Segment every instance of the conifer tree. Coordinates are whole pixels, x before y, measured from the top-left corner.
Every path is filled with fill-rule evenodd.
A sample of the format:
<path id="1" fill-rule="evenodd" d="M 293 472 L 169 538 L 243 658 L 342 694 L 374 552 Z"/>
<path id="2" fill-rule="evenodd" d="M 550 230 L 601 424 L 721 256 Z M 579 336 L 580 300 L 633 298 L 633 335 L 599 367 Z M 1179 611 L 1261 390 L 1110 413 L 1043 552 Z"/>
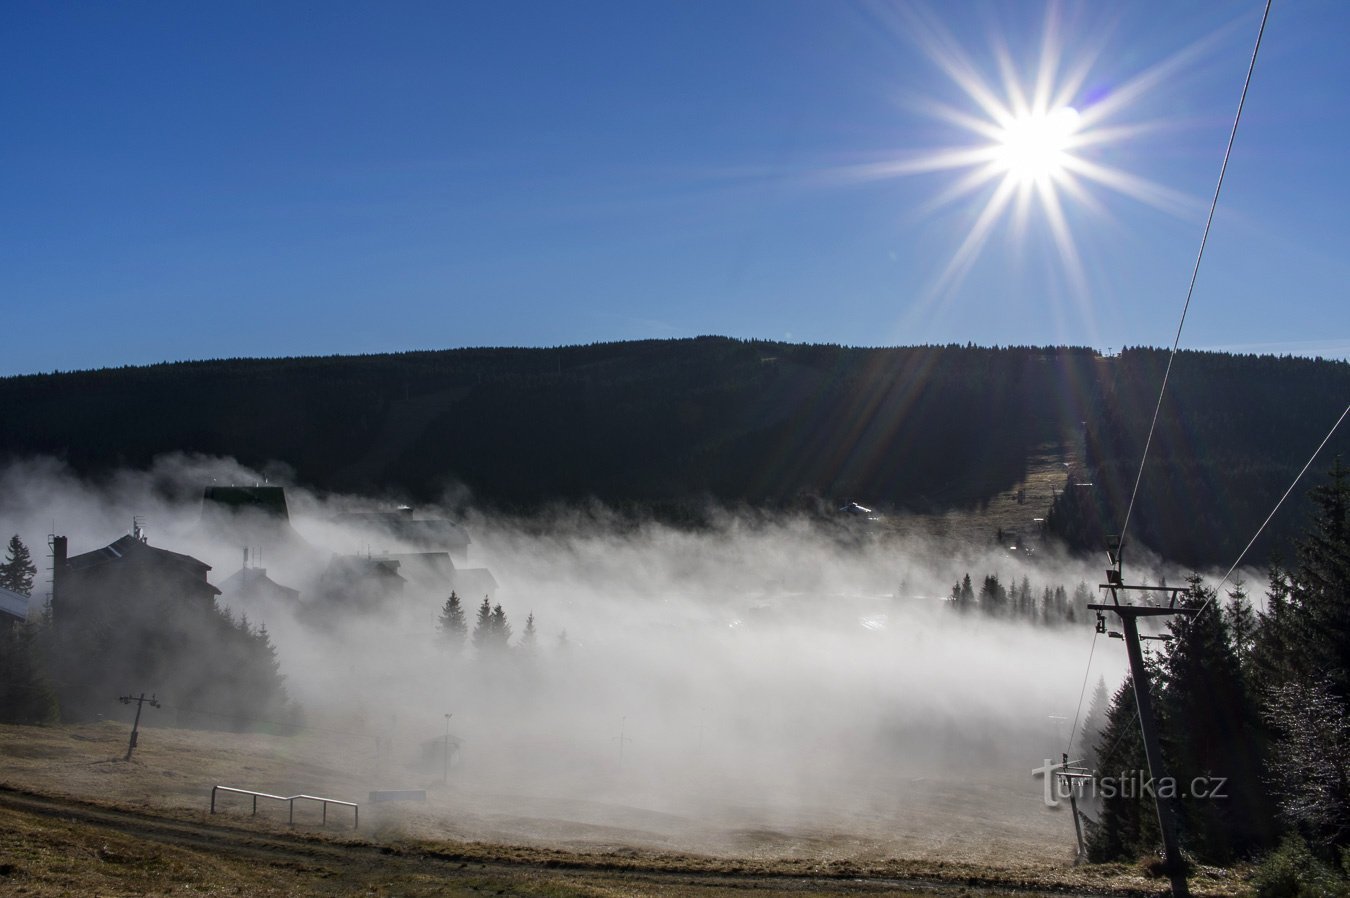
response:
<path id="1" fill-rule="evenodd" d="M 497 604 L 492 609 L 489 622 L 489 630 L 491 637 L 491 645 L 493 649 L 503 653 L 507 649 L 512 632 L 509 622 L 501 604 Z"/>
<path id="2" fill-rule="evenodd" d="M 1111 697 L 1107 690 L 1104 677 L 1099 676 L 1087 714 L 1084 720 L 1078 737 L 1077 748 L 1074 752 L 1075 756 L 1081 758 L 1091 758 L 1106 728 L 1111 702 Z"/>
<path id="3" fill-rule="evenodd" d="M 1006 615 L 1008 603 L 1008 594 L 996 575 L 986 575 L 979 594 L 979 607 L 984 614 L 994 617 L 1001 617 Z"/>
<path id="4" fill-rule="evenodd" d="M 1278 795 L 1282 816 L 1321 846 L 1350 846 L 1350 787 L 1345 759 L 1350 737 L 1350 605 L 1350 483 L 1338 458 L 1330 474 L 1330 482 L 1311 490 L 1317 512 L 1307 532 L 1296 546 L 1297 565 L 1285 572 L 1273 568 L 1267 611 L 1261 616 L 1253 650 L 1253 667 L 1266 696 L 1265 715 L 1276 739 L 1269 766 L 1274 781 L 1281 787 Z"/>
<path id="5" fill-rule="evenodd" d="M 1148 771 L 1137 715 L 1137 706 L 1132 680 L 1127 678 L 1113 695 L 1103 731 L 1094 753 L 1099 807 L 1097 819 L 1087 823 L 1087 842 L 1089 860 L 1101 862 L 1132 858 L 1152 850 L 1160 839 L 1154 807 L 1146 804 L 1137 787 L 1140 771 Z M 1109 778 L 1110 788 L 1104 778 Z"/>
<path id="6" fill-rule="evenodd" d="M 27 620 L 10 624 L 0 623 L 0 722 L 27 724 L 51 723 L 58 715 L 58 705 L 55 693 L 48 681 L 40 647 L 40 628 Z"/>
<path id="7" fill-rule="evenodd" d="M 1302 678 L 1308 683 L 1326 671 L 1332 689 L 1342 702 L 1350 702 L 1350 481 L 1338 457 L 1330 474 L 1330 481 L 1311 490 L 1316 512 L 1312 525 L 1297 547 L 1297 566 L 1292 573 L 1290 598 L 1299 619 L 1299 634 L 1306 642 Z"/>
<path id="8" fill-rule="evenodd" d="M 1092 602 L 1093 594 L 1086 582 L 1080 580 L 1074 591 L 1073 597 L 1066 610 L 1065 618 L 1068 623 L 1074 623 L 1080 618 L 1087 619 L 1089 613 L 1086 606 Z"/>
<path id="9" fill-rule="evenodd" d="M 1035 601 L 1028 576 L 1024 575 L 1018 588 L 1017 607 L 1017 616 L 1030 620 L 1034 620 L 1036 614 Z"/>
<path id="10" fill-rule="evenodd" d="M 1335 693 L 1329 680 L 1318 681 L 1290 683 L 1273 688 L 1267 707 L 1267 717 L 1280 734 L 1273 753 L 1272 771 L 1281 817 L 1322 849 L 1350 845 L 1350 712 Z"/>
<path id="11" fill-rule="evenodd" d="M 1240 661 L 1246 669 L 1256 636 L 1257 618 L 1248 600 L 1243 581 L 1239 578 L 1228 592 L 1229 600 L 1224 609 L 1223 619 L 1234 651 Z"/>
<path id="12" fill-rule="evenodd" d="M 483 601 L 478 609 L 476 621 L 472 636 L 473 649 L 481 653 L 489 650 L 493 641 L 492 630 L 492 610 L 489 599 L 485 594 Z"/>
<path id="13" fill-rule="evenodd" d="M 1233 647 L 1213 590 L 1206 588 L 1198 575 L 1190 577 L 1182 601 L 1190 607 L 1204 608 L 1198 615 L 1177 615 L 1168 625 L 1172 639 L 1158 667 L 1158 713 L 1163 749 L 1170 775 L 1180 783 L 1193 783 L 1196 778 L 1207 778 L 1204 791 L 1209 792 L 1209 783 L 1223 777 L 1222 795 L 1197 796 L 1179 789 L 1184 847 L 1209 862 L 1226 863 L 1275 844 L 1274 807 L 1264 786 L 1264 754 L 1268 741 L 1255 699 Z"/>
<path id="14" fill-rule="evenodd" d="M 459 649 L 463 647 L 468 633 L 468 629 L 461 602 L 456 592 L 452 591 L 442 608 L 438 623 L 438 627 L 443 643 L 450 648 Z"/>
<path id="15" fill-rule="evenodd" d="M 9 542 L 6 560 L 0 564 L 0 586 L 26 596 L 31 594 L 34 577 L 37 569 L 25 544 L 20 539 L 16 533 Z"/>
<path id="16" fill-rule="evenodd" d="M 537 650 L 537 634 L 533 614 L 531 611 L 527 617 L 526 624 L 519 643 L 518 647 L 525 656 L 530 657 L 536 654 Z"/>

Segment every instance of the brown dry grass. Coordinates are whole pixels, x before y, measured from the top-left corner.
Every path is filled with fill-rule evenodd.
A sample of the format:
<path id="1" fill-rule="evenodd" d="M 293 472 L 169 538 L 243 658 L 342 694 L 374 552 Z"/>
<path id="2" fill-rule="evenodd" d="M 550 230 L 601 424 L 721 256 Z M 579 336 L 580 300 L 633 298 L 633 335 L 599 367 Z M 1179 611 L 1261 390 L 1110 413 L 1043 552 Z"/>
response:
<path id="1" fill-rule="evenodd" d="M 708 852 L 661 848 L 662 839 L 624 839 L 616 826 L 593 835 L 576 820 L 503 821 L 471 811 L 459 815 L 435 805 L 364 809 L 359 831 L 335 808 L 322 828 L 315 810 L 297 810 L 297 827 L 287 827 L 284 807 L 267 809 L 250 818 L 245 798 L 215 817 L 207 812 L 211 783 L 231 784 L 282 794 L 316 792 L 340 798 L 364 797 L 368 784 L 365 773 L 321 740 L 164 729 L 144 730 L 135 760 L 124 763 L 126 726 L 107 723 L 66 728 L 0 727 L 0 832 L 0 893 L 44 897 L 61 895 L 469 895 L 713 895 L 745 892 L 834 895 L 868 890 L 902 894 L 937 889 L 1051 890 L 1082 893 L 1159 894 L 1165 887 L 1134 866 L 1079 867 L 1004 850 L 995 861 L 978 859 L 960 839 L 945 839 L 954 851 L 929 850 L 914 855 L 888 850 L 897 844 L 832 832 L 742 832 L 742 840 Z M 1239 890 L 1242 878 L 1225 871 L 1207 871 L 1192 882 L 1195 894 L 1228 895 Z M 989 820 L 985 836 L 1019 845 L 1009 821 Z M 981 823 L 973 814 L 955 822 L 978 842 Z M 985 806 L 987 796 L 976 794 L 970 808 Z M 917 824 L 942 830 L 934 816 Z M 961 806 L 950 793 L 941 807 Z M 528 832 L 529 838 L 493 838 Z"/>

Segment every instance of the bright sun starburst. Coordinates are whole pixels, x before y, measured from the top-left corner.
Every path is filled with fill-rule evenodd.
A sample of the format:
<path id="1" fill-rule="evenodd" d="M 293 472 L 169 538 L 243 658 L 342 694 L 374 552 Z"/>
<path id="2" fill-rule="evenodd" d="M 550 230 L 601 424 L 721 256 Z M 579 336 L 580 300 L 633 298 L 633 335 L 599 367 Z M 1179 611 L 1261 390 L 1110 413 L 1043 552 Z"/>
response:
<path id="1" fill-rule="evenodd" d="M 1016 118 L 1006 124 L 995 149 L 997 163 L 1007 175 L 1020 183 L 1035 183 L 1058 179 L 1074 161 L 1070 156 L 1080 118 L 1077 110 L 1070 106 L 1063 106 L 1044 113 L 1030 113 Z"/>
<path id="2" fill-rule="evenodd" d="M 910 154 L 862 169 L 862 177 L 885 177 L 947 171 L 955 177 L 920 213 L 925 215 L 965 198 L 984 195 L 983 204 L 974 206 L 968 230 L 930 290 L 932 300 L 955 288 L 975 262 L 998 224 L 1010 217 L 1017 235 L 1025 234 L 1033 214 L 1043 220 L 1053 238 L 1062 267 L 1076 295 L 1086 298 L 1087 287 L 1080 255 L 1064 211 L 1069 202 L 1095 212 L 1107 213 L 1097 194 L 1101 188 L 1179 215 L 1195 208 L 1195 200 L 1092 158 L 1096 150 L 1125 143 L 1160 126 L 1155 122 L 1120 123 L 1122 112 L 1195 61 L 1211 42 L 1202 41 L 1107 90 L 1086 90 L 1098 51 L 1078 40 L 1076 55 L 1067 59 L 1055 5 L 1050 6 L 1030 75 L 1020 74 L 1008 47 L 995 42 L 989 60 L 998 77 L 991 80 L 936 18 L 911 5 L 900 8 L 896 31 L 916 41 L 927 57 L 959 88 L 969 103 L 954 105 L 929 97 L 919 101 L 919 111 L 969 136 L 967 143 Z"/>

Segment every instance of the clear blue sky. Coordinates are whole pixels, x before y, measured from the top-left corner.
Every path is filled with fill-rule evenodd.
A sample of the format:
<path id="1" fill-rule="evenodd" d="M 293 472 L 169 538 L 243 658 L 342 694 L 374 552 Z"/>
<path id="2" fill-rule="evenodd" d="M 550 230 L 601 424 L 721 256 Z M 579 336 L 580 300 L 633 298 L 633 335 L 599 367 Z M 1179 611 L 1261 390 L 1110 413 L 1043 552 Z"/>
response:
<path id="1" fill-rule="evenodd" d="M 0 6 L 0 278 L 7 334 L 0 375 L 218 357 L 359 353 L 485 345 L 539 345 L 708 334 L 864 345 L 928 343 L 1170 345 L 1262 9 L 1260 2 L 966 3 L 903 4 L 808 0 L 353 3 L 7 2 Z M 1346 357 L 1350 352 L 1350 196 L 1345 169 L 1350 103 L 1350 5 L 1340 0 L 1276 0 L 1182 346 Z M 1054 82 L 1073 87 L 1062 100 L 1092 122 L 1101 141 L 1072 150 L 1078 158 L 1150 184 L 1166 209 L 1088 178 L 1057 194 L 1077 265 L 1068 264 L 1041 202 L 1006 211 L 984 229 L 978 251 L 954 258 L 999 189 L 997 177 L 941 202 L 971 169 L 925 169 L 938 150 L 991 144 L 935 109 L 982 115 L 941 61 L 955 53 L 1006 103 L 998 47 L 1014 80 L 1029 85 L 1042 57 L 1047 21 L 1062 55 Z"/>

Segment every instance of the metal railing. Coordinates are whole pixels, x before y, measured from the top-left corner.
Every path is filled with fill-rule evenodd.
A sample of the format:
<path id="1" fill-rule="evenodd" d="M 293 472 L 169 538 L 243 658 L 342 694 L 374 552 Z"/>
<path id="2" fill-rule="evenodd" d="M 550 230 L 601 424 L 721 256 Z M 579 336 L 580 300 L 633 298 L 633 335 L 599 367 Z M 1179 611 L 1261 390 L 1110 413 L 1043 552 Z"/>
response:
<path id="1" fill-rule="evenodd" d="M 294 807 L 297 800 L 319 801 L 322 805 L 322 825 L 326 825 L 327 809 L 329 804 L 349 807 L 354 810 L 353 829 L 359 828 L 359 806 L 355 803 L 318 796 L 302 794 L 290 796 L 282 796 L 219 785 L 212 786 L 210 814 L 216 813 L 216 796 L 219 791 L 252 796 L 252 815 L 257 816 L 258 799 L 263 798 L 289 803 L 289 814 L 288 823 L 294 826 Z"/>

